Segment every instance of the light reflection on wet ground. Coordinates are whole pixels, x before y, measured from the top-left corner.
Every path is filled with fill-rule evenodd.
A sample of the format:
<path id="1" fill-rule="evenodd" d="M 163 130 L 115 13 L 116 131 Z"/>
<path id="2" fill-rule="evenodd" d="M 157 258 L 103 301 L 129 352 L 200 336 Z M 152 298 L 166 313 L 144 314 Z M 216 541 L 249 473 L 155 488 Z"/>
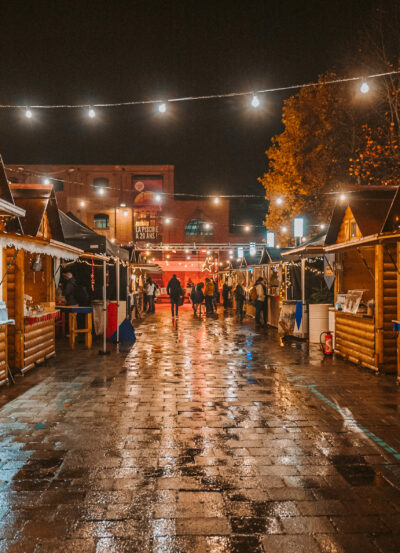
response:
<path id="1" fill-rule="evenodd" d="M 179 321 L 172 323 L 166 306 L 137 326 L 138 341 L 129 354 L 113 352 L 110 357 L 99 357 L 96 350 L 71 352 L 63 347 L 55 360 L 18 381 L 17 387 L 0 391 L 0 428 L 2 439 L 0 462 L 0 551 L 15 552 L 188 552 L 279 552 L 398 552 L 400 548 L 400 462 L 392 451 L 400 451 L 399 391 L 390 377 L 377 377 L 340 360 L 323 359 L 318 351 L 297 343 L 280 347 L 274 330 L 255 330 L 252 322 L 237 324 L 233 318 L 194 319 L 189 309 L 182 310 Z M 315 386 L 319 396 L 308 387 Z"/>

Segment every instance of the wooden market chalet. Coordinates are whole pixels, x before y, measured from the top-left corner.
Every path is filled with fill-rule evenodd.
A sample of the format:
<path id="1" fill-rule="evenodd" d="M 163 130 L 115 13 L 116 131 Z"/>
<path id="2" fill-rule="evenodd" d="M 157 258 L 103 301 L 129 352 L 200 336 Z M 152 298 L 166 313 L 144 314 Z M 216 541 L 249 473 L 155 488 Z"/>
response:
<path id="1" fill-rule="evenodd" d="M 334 254 L 335 282 L 335 305 L 342 293 L 346 294 L 349 290 L 363 290 L 363 307 L 353 313 L 335 310 L 335 352 L 347 359 L 376 371 L 394 373 L 398 371 L 397 334 L 393 328 L 393 321 L 400 319 L 400 188 L 396 187 L 362 187 L 346 194 L 346 200 L 338 202 L 335 207 L 327 234 L 324 250 L 326 254 Z"/>
<path id="2" fill-rule="evenodd" d="M 8 369 L 23 373 L 44 361 L 55 354 L 55 323 L 58 313 L 55 308 L 55 273 L 60 259 L 71 260 L 78 258 L 81 250 L 65 244 L 56 201 L 52 186 L 40 184 L 9 184 L 3 163 L 1 160 L 0 169 L 0 202 L 9 202 L 11 213 L 5 215 L 0 211 L 1 222 L 0 243 L 2 250 L 2 294 L 8 321 L 0 327 L 0 356 L 5 362 L 0 382 L 7 381 Z"/>

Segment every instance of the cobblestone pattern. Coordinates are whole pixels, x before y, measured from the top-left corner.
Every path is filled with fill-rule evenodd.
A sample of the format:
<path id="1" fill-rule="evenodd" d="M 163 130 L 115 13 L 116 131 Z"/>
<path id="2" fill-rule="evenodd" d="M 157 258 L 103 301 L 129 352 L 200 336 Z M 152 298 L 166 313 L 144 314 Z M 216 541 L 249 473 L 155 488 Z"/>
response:
<path id="1" fill-rule="evenodd" d="M 235 553 L 400 552 L 400 451 L 399 392 L 393 379 L 386 376 L 378 377 L 339 360 L 323 359 L 320 352 L 296 343 L 280 348 L 274 330 L 255 329 L 251 322 L 240 325 L 232 318 L 195 319 L 187 309 L 173 325 L 166 306 L 138 326 L 138 341 L 129 354 L 116 352 L 105 358 L 79 347 L 74 354 L 62 345 L 56 360 L 18 380 L 16 387 L 0 391 L 1 452 L 0 457 L 0 552 L 75 552 Z"/>

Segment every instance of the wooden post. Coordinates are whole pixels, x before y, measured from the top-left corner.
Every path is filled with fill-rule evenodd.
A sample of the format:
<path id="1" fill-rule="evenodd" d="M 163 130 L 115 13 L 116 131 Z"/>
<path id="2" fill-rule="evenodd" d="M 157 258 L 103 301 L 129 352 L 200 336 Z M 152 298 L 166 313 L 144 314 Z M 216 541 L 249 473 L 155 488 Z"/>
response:
<path id="1" fill-rule="evenodd" d="M 377 244 L 375 247 L 375 349 L 376 363 L 379 369 L 383 362 L 383 287 L 383 248 L 382 244 Z"/>
<path id="2" fill-rule="evenodd" d="M 397 320 L 400 321 L 400 274 L 398 269 L 397 272 Z M 400 331 L 397 334 L 397 380 L 400 381 Z M 397 267 L 400 268 L 400 240 L 397 243 Z"/>
<path id="3" fill-rule="evenodd" d="M 107 267 L 106 260 L 103 260 L 103 326 L 104 324 L 103 333 L 103 353 L 105 354 L 107 350 L 106 344 L 107 318 L 107 296 L 106 292 L 107 280 Z"/>
<path id="4" fill-rule="evenodd" d="M 24 369 L 24 293 L 25 289 L 24 285 L 25 273 L 25 252 L 22 248 L 18 253 L 15 260 L 15 367 L 18 369 Z"/>
<path id="5" fill-rule="evenodd" d="M 117 322 L 116 337 L 117 345 L 119 342 L 119 314 L 120 294 L 120 260 L 121 259 L 117 258 L 116 265 L 116 286 L 117 306 Z"/>

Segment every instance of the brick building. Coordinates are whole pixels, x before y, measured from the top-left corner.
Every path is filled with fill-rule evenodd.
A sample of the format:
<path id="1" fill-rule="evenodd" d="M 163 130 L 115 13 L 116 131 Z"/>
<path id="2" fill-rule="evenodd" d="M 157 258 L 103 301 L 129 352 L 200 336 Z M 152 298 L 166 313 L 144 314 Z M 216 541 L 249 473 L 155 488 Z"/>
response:
<path id="1" fill-rule="evenodd" d="M 168 272 L 180 269 L 197 270 L 203 265 L 205 254 L 200 252 L 194 255 L 194 244 L 226 244 L 245 244 L 263 242 L 264 233 L 261 227 L 241 225 L 235 227 L 230 224 L 230 200 L 219 198 L 196 199 L 192 197 L 182 197 L 174 194 L 174 166 L 168 165 L 7 165 L 9 180 L 24 183 L 41 182 L 53 184 L 60 209 L 65 212 L 71 212 L 88 226 L 116 243 L 123 245 L 135 245 L 137 249 L 151 250 L 150 257 L 161 263 Z M 160 244 L 187 244 L 191 255 L 190 261 L 182 254 L 160 252 Z"/>

